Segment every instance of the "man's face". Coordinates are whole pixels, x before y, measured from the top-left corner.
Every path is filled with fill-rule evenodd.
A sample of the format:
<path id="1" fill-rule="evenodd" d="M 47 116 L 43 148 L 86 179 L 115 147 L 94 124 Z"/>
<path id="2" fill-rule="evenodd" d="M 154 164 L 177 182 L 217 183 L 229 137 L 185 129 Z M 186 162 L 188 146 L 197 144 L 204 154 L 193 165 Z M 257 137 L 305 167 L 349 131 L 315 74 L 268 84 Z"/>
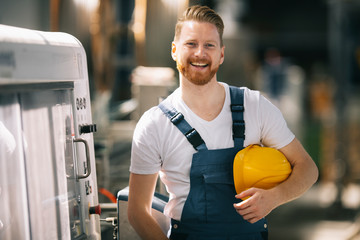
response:
<path id="1" fill-rule="evenodd" d="M 177 40 L 172 43 L 172 57 L 177 63 L 177 67 L 180 73 L 189 81 L 197 85 L 205 85 L 212 79 L 213 79 L 220 65 L 224 60 L 224 47 L 221 47 L 219 34 L 215 25 L 209 23 L 193 21 L 187 21 L 183 23 L 181 32 Z"/>

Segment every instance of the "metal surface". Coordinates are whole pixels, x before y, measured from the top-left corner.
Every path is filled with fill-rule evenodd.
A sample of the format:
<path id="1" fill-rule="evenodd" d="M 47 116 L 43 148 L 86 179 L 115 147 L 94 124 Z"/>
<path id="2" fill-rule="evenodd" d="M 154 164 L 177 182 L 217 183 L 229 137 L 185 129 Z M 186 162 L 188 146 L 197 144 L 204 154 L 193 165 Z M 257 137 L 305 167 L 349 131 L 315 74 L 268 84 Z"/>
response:
<path id="1" fill-rule="evenodd" d="M 69 34 L 43 32 L 0 25 L 0 206 L 0 239 L 100 239 L 100 224 L 99 215 L 89 215 L 89 206 L 98 206 L 98 201 L 93 138 L 92 133 L 80 134 L 80 125 L 92 125 L 89 90 L 85 51 L 79 41 Z"/>
<path id="2" fill-rule="evenodd" d="M 21 124 L 21 117 L 20 107 L 15 94 L 1 94 L 0 97 L 0 203 L 1 207 L 0 216 L 0 239 L 22 239 L 26 240 L 30 239 L 30 233 L 29 231 L 30 225 L 27 220 L 29 216 L 28 212 L 27 195 L 25 172 L 25 167 L 23 151 Z M 22 231 L 11 226 L 21 226 Z"/>

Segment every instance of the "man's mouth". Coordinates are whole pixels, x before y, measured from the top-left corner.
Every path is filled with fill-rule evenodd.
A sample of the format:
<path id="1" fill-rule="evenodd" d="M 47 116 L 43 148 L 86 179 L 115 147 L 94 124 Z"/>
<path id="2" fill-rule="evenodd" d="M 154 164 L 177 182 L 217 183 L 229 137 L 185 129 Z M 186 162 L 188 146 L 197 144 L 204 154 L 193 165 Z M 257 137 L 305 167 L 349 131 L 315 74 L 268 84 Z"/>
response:
<path id="1" fill-rule="evenodd" d="M 206 67 L 209 65 L 206 63 L 193 62 L 189 63 L 193 66 L 198 67 Z"/>

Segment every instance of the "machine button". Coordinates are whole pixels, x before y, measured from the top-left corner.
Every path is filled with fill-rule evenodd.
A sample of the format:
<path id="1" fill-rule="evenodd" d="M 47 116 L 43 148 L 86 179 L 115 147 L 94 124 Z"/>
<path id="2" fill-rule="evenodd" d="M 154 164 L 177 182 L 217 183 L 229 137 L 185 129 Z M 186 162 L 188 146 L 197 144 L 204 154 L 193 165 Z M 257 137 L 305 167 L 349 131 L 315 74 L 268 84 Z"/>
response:
<path id="1" fill-rule="evenodd" d="M 98 206 L 93 206 L 89 207 L 89 214 L 96 214 L 100 215 L 101 213 L 101 209 L 100 205 L 96 205 Z"/>
<path id="2" fill-rule="evenodd" d="M 97 130 L 96 124 L 87 124 L 83 125 L 80 125 L 79 128 L 80 134 L 82 134 L 96 132 Z"/>

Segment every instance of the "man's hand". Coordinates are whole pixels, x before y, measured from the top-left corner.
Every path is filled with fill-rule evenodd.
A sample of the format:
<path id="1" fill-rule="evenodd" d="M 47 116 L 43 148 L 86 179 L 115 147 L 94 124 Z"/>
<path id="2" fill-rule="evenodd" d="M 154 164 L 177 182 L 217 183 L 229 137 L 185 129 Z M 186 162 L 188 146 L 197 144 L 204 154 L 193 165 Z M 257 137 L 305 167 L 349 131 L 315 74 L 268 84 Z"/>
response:
<path id="1" fill-rule="evenodd" d="M 249 198 L 239 203 L 234 204 L 234 207 L 239 214 L 247 221 L 251 223 L 255 223 L 269 214 L 275 207 L 275 203 L 273 203 L 274 196 L 267 190 L 256 188 L 251 188 L 235 196 L 236 198 L 241 199 L 248 197 Z"/>
<path id="2" fill-rule="evenodd" d="M 279 150 L 283 153 L 292 166 L 292 172 L 288 178 L 288 179 L 273 188 L 266 190 L 255 188 L 251 188 L 236 195 L 236 198 L 242 199 L 246 197 L 251 197 L 244 201 L 233 205 L 234 207 L 239 214 L 243 216 L 244 219 L 251 223 L 254 223 L 267 215 L 275 208 L 283 204 L 293 200 L 299 197 L 311 187 L 316 181 L 318 177 L 318 171 L 317 167 L 310 156 L 305 150 L 299 141 L 295 138 L 291 143 Z"/>

